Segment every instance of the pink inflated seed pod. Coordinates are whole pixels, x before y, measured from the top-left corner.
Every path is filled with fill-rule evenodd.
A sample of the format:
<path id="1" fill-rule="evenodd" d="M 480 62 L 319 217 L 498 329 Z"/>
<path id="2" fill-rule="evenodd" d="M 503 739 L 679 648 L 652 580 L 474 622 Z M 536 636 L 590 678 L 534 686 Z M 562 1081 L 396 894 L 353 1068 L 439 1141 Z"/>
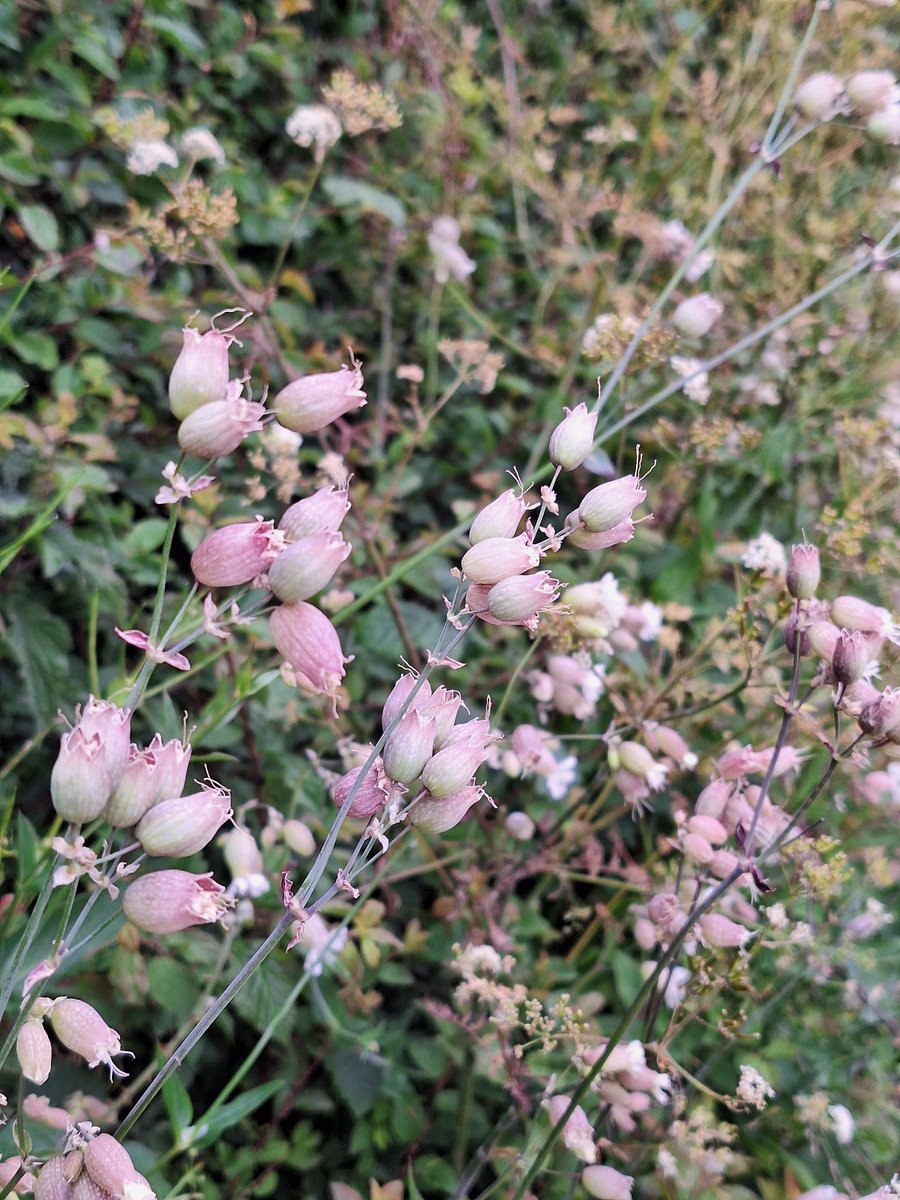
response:
<path id="1" fill-rule="evenodd" d="M 629 520 L 634 509 L 646 499 L 647 493 L 636 475 L 632 474 L 598 486 L 587 493 L 579 506 L 578 515 L 582 523 L 590 533 L 602 533 L 610 531 Z"/>
<path id="2" fill-rule="evenodd" d="M 258 520 L 227 525 L 207 535 L 200 543 L 191 557 L 191 569 L 197 582 L 208 587 L 229 587 L 249 583 L 263 573 L 271 557 L 270 550 L 275 522 Z"/>
<path id="3" fill-rule="evenodd" d="M 514 538 L 522 519 L 529 506 L 522 493 L 510 488 L 478 512 L 469 530 L 470 545 L 474 545 L 490 538 Z"/>
<path id="4" fill-rule="evenodd" d="M 297 541 L 302 538 L 321 533 L 337 532 L 351 506 L 346 488 L 336 489 L 331 484 L 321 488 L 311 495 L 296 502 L 285 511 L 279 522 L 279 527 L 290 541 Z"/>
<path id="5" fill-rule="evenodd" d="M 465 575 L 472 583 L 493 585 L 508 577 L 522 574 L 538 565 L 541 553 L 532 545 L 528 544 L 526 533 L 514 538 L 489 537 L 475 545 L 463 556 L 461 566 Z"/>
<path id="6" fill-rule="evenodd" d="M 410 823 L 427 833 L 443 833 L 454 827 L 464 819 L 470 810 L 484 795 L 483 788 L 471 785 L 439 799 L 429 795 L 424 797 L 413 806 L 409 815 Z"/>
<path id="7" fill-rule="evenodd" d="M 367 397 L 363 387 L 363 372 L 355 363 L 351 369 L 344 365 L 339 371 L 308 375 L 293 381 L 278 393 L 273 404 L 273 410 L 279 423 L 296 433 L 307 434 L 319 431 L 348 412 L 365 405 Z"/>
<path id="8" fill-rule="evenodd" d="M 339 533 L 321 532 L 297 540 L 287 547 L 274 559 L 268 570 L 268 580 L 274 594 L 286 604 L 293 604 L 310 598 L 325 588 L 332 579 L 338 568 L 349 556 L 352 548 Z"/>
<path id="9" fill-rule="evenodd" d="M 383 808 L 390 793 L 390 784 L 385 775 L 382 759 L 378 757 L 364 775 L 364 766 L 354 768 L 341 777 L 332 789 L 332 797 L 336 806 L 341 809 L 362 776 L 362 781 L 357 790 L 349 809 L 348 816 L 355 818 L 368 819 Z"/>
<path id="10" fill-rule="evenodd" d="M 296 674 L 298 683 L 311 692 L 335 697 L 345 673 L 345 665 L 353 660 L 344 656 L 338 635 L 331 621 L 320 610 L 304 601 L 289 605 L 282 605 L 271 611 L 269 621 L 275 646 Z"/>
<path id="11" fill-rule="evenodd" d="M 166 935 L 219 920 L 229 907 L 224 887 L 213 880 L 211 873 L 197 874 L 174 869 L 154 872 L 131 883 L 124 893 L 123 909 L 129 921 L 143 931 L 158 935 Z"/>
<path id="12" fill-rule="evenodd" d="M 187 857 L 203 849 L 232 815 L 229 790 L 213 784 L 204 784 L 199 792 L 181 798 L 164 801 L 152 807 L 136 826 L 135 835 L 148 855 L 155 857 Z"/>

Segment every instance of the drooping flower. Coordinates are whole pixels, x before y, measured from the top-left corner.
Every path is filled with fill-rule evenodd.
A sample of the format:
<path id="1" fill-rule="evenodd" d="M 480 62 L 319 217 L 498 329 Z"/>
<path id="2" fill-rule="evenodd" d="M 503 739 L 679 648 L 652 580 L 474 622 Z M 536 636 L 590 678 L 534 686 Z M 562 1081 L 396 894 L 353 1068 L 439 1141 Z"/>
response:
<path id="1" fill-rule="evenodd" d="M 109 1069 L 111 1079 L 114 1075 L 124 1077 L 127 1073 L 121 1070 L 112 1062 L 112 1058 L 126 1052 L 122 1051 L 120 1037 L 103 1019 L 91 1005 L 73 998 L 63 997 L 54 1002 L 49 1016 L 54 1032 L 64 1046 L 85 1059 L 91 1069 L 102 1063 Z"/>

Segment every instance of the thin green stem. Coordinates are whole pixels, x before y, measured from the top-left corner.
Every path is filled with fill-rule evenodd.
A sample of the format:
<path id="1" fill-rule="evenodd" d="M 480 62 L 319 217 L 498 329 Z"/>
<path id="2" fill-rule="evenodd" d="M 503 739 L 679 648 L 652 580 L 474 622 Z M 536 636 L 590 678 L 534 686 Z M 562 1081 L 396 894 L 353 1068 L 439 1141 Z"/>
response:
<path id="1" fill-rule="evenodd" d="M 316 161 L 294 212 L 288 232 L 280 248 L 271 272 L 267 286 L 267 291 L 271 291 L 277 288 L 279 277 L 299 224 L 324 164 L 324 160 Z"/>

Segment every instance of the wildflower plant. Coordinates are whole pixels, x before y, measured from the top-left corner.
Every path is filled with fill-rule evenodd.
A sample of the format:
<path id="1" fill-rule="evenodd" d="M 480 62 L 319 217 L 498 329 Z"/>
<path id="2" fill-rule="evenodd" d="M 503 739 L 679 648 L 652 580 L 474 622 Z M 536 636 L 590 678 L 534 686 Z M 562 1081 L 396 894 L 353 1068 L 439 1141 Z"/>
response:
<path id="1" fill-rule="evenodd" d="M 889 529 L 898 424 L 883 356 L 900 250 L 890 161 L 900 106 L 878 11 L 834 14 L 820 1 L 801 14 L 628 14 L 616 4 L 529 19 L 489 2 L 483 24 L 412 6 L 351 20 L 339 39 L 303 5 L 264 3 L 257 15 L 152 4 L 32 15 L 3 33 L 73 119 L 69 130 L 39 95 L 3 101 L 17 149 L 0 155 L 11 220 L 1 330 L 18 367 L 1 370 L 4 505 L 18 525 L 0 553 L 10 756 L 3 770 L 0 919 L 0 1197 L 219 1195 L 383 1195 L 668 1197 L 890 1194 L 897 1188 L 888 1122 L 892 977 L 884 968 L 900 724 Z"/>

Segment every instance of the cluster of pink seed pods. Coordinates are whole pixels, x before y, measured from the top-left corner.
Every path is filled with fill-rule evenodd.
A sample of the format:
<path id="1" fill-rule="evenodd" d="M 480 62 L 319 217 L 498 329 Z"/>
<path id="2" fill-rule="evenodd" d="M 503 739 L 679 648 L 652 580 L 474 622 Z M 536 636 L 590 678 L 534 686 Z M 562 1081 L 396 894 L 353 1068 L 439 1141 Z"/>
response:
<path id="1" fill-rule="evenodd" d="M 197 582 L 211 588 L 237 586 L 256 581 L 269 587 L 281 604 L 270 611 L 270 627 L 276 648 L 292 669 L 299 684 L 310 692 L 334 697 L 350 660 L 344 656 L 338 635 L 330 618 L 308 601 L 328 585 L 341 564 L 346 560 L 352 548 L 338 531 L 350 507 L 347 490 L 328 485 L 290 506 L 281 516 L 277 529 L 272 521 L 241 522 L 225 526 L 204 537 L 192 556 L 191 567 Z"/>

